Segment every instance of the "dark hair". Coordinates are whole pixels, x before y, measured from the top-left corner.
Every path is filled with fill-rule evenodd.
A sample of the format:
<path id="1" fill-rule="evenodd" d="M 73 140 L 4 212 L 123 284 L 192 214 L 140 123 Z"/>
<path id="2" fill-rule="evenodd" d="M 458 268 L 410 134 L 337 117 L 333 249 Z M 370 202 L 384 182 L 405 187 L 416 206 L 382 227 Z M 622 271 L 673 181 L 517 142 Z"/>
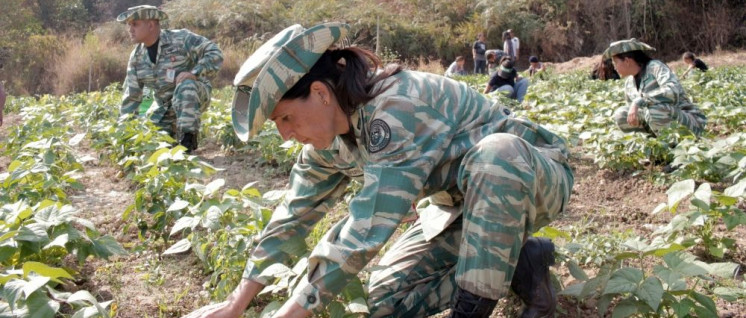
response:
<path id="1" fill-rule="evenodd" d="M 340 49 L 328 49 L 313 66 L 310 71 L 306 74 L 292 87 L 283 95 L 282 99 L 306 99 L 310 94 L 310 87 L 313 82 L 318 81 L 324 83 L 333 92 L 343 111 L 348 115 L 352 115 L 360 105 L 369 101 L 391 86 L 381 87 L 373 90 L 374 86 L 379 82 L 401 71 L 401 66 L 397 64 L 389 64 L 379 73 L 373 74 L 371 69 L 376 70 L 381 66 L 380 59 L 372 52 L 355 47 Z"/>
<path id="2" fill-rule="evenodd" d="M 457 56 L 455 59 L 455 61 L 463 61 L 466 59 L 462 56 Z"/>
<path id="3" fill-rule="evenodd" d="M 502 33 L 502 38 L 504 41 L 507 40 L 511 39 L 510 33 L 507 31 L 506 31 Z"/>
<path id="4" fill-rule="evenodd" d="M 632 51 L 621 53 L 614 56 L 622 59 L 626 58 L 630 58 L 634 60 L 641 68 L 643 68 L 653 59 L 647 55 L 644 51 L 640 50 L 634 50 L 636 51 Z"/>
<path id="5" fill-rule="evenodd" d="M 539 61 L 538 57 L 534 56 L 532 56 L 529 58 L 529 62 L 534 63 L 538 63 Z"/>
<path id="6" fill-rule="evenodd" d="M 689 52 L 685 52 L 682 57 L 684 58 L 682 59 L 687 59 L 694 60 L 696 58 L 695 53 L 687 51 Z"/>
<path id="7" fill-rule="evenodd" d="M 613 64 L 611 59 L 605 59 L 601 58 L 603 59 L 597 63 L 592 72 L 592 78 L 596 79 L 604 80 L 617 79 L 619 78 L 618 74 L 615 75 L 616 72 Z"/>

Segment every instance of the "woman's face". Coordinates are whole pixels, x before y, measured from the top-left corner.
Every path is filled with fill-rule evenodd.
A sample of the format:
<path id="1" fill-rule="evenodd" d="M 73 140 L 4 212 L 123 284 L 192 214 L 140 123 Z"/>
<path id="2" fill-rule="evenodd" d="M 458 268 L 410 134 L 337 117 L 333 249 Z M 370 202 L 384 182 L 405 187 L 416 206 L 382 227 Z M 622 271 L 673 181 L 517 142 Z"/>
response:
<path id="1" fill-rule="evenodd" d="M 694 63 L 693 59 L 685 58 L 683 58 L 684 63 L 689 65 L 693 65 Z"/>
<path id="2" fill-rule="evenodd" d="M 337 135 L 346 133 L 349 129 L 347 118 L 344 114 L 328 88 L 320 82 L 313 82 L 311 86 L 311 94 L 305 99 L 300 98 L 294 99 L 285 99 L 278 102 L 274 110 L 269 117 L 275 124 L 283 139 L 288 140 L 293 139 L 304 144 L 311 144 L 317 149 L 324 149 L 330 146 Z"/>
<path id="3" fill-rule="evenodd" d="M 624 57 L 626 58 L 621 58 L 615 55 L 612 59 L 615 68 L 620 77 L 626 77 L 632 75 L 636 75 L 640 70 L 639 66 L 632 58 Z"/>

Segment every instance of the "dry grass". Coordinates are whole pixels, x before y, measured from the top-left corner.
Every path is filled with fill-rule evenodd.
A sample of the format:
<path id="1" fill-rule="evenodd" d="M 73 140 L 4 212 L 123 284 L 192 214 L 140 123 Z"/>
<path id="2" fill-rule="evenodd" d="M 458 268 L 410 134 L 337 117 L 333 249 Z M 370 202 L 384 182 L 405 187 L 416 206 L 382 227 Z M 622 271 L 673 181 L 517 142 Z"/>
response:
<path id="1" fill-rule="evenodd" d="M 125 78 L 128 56 L 132 46 L 101 39 L 95 34 L 89 34 L 83 42 L 70 38 L 65 40 L 65 53 L 59 57 L 54 66 L 53 71 L 57 79 L 54 84 L 53 90 L 55 94 L 64 94 L 91 90 L 96 91 L 100 90 L 112 83 L 121 81 Z"/>

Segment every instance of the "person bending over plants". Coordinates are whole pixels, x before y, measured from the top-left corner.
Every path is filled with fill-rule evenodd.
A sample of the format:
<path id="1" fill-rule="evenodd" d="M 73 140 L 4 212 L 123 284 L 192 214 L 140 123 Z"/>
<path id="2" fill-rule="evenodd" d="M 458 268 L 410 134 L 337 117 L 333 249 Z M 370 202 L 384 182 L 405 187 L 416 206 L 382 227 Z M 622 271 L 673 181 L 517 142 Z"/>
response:
<path id="1" fill-rule="evenodd" d="M 557 298 L 550 281 L 549 267 L 554 261 L 552 241 L 530 235 L 560 215 L 568 202 L 574 178 L 567 161 L 569 153 L 565 141 L 540 125 L 513 116 L 509 110 L 462 83 L 439 75 L 403 70 L 397 65 L 388 65 L 376 74 L 369 71 L 380 67 L 379 57 L 358 47 L 340 48 L 332 46 L 349 32 L 348 24 L 326 23 L 306 29 L 298 25 L 288 27 L 259 48 L 243 65 L 234 82 L 236 86 L 232 117 L 237 135 L 243 140 L 258 133 L 267 119 L 274 121 L 283 139 L 295 139 L 305 145 L 289 177 L 290 188 L 282 204 L 278 206 L 250 256 L 240 284 L 226 302 L 194 312 L 190 317 L 237 317 L 271 279 L 260 274 L 272 264 L 291 262 L 291 256 L 280 247 L 288 239 L 308 236 L 313 226 L 340 200 L 350 179 L 362 180 L 362 189 L 349 204 L 349 214 L 331 228 L 310 254 L 308 272 L 275 315 L 279 317 L 305 317 L 324 308 L 381 250 L 410 210 L 414 202 L 439 192 L 438 197 L 384 254 L 370 278 L 368 303 L 371 317 L 425 317 L 451 308 L 453 317 L 488 317 L 498 301 L 512 288 L 525 303 L 524 317 L 553 317 Z"/>
<path id="2" fill-rule="evenodd" d="M 621 130 L 625 132 L 642 132 L 652 136 L 658 135 L 661 130 L 676 122 L 686 127 L 696 136 L 700 136 L 706 124 L 706 116 L 688 99 L 684 90 L 677 77 L 664 62 L 650 58 L 646 52 L 655 51 L 653 47 L 636 39 L 632 38 L 611 43 L 603 55 L 603 59 L 612 59 L 615 68 L 621 77 L 626 79 L 624 91 L 627 105 L 617 108 L 614 114 L 614 119 Z"/>

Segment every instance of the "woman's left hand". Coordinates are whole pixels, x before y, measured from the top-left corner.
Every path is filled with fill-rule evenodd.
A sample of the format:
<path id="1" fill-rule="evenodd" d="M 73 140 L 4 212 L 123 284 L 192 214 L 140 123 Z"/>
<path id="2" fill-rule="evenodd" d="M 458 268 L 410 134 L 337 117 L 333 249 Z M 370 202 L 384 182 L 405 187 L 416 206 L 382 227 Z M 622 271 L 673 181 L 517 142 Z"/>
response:
<path id="1" fill-rule="evenodd" d="M 636 105 L 632 105 L 634 106 L 631 106 L 628 112 L 627 123 L 631 126 L 635 127 L 639 126 L 638 115 L 638 109 Z"/>

